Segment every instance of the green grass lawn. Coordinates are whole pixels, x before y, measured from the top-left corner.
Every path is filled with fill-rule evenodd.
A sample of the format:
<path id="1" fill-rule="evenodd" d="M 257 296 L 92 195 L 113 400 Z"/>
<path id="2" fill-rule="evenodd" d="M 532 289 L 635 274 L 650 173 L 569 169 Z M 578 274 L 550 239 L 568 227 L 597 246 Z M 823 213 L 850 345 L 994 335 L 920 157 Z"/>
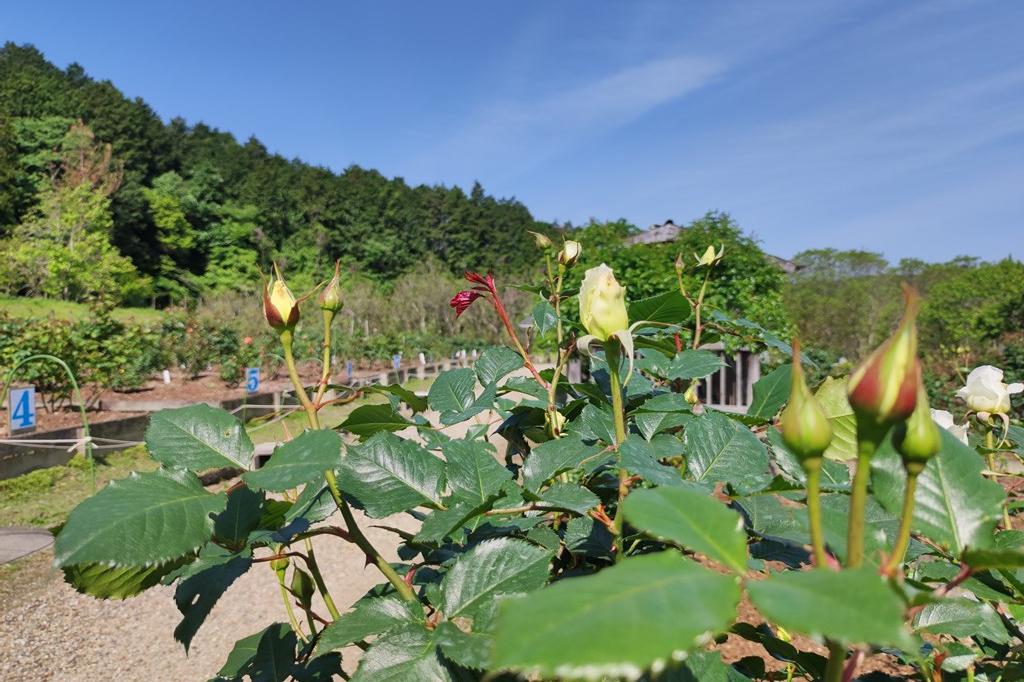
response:
<path id="1" fill-rule="evenodd" d="M 52 317 L 60 319 L 75 320 L 87 317 L 89 313 L 89 306 L 85 304 L 49 299 L 21 297 L 0 297 L 0 310 L 14 317 L 21 318 L 41 318 Z M 149 322 L 158 322 L 162 317 L 162 311 L 149 308 L 117 308 L 113 313 L 115 318 L 124 321 Z"/>

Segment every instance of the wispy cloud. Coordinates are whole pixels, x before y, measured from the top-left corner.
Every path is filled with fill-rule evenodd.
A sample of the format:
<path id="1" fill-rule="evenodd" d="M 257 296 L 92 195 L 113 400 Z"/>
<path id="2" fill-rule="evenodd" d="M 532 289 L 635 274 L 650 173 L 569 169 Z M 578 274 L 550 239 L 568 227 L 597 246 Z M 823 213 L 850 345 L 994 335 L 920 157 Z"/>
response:
<path id="1" fill-rule="evenodd" d="M 624 68 L 588 81 L 575 83 L 562 90 L 532 99 L 501 99 L 490 102 L 475 112 L 460 131 L 439 143 L 420 163 L 440 155 L 447 158 L 457 157 L 464 168 L 486 168 L 491 179 L 502 166 L 512 164 L 518 173 L 588 139 L 632 122 L 658 107 L 696 91 L 724 73 L 727 64 L 720 60 L 696 56 L 671 56 Z"/>

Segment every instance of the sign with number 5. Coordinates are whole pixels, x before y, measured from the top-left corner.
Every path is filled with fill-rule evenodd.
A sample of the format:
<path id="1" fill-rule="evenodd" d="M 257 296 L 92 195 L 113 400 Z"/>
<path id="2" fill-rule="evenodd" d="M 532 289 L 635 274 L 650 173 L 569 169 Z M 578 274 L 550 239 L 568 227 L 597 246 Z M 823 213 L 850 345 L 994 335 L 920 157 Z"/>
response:
<path id="1" fill-rule="evenodd" d="M 258 392 L 260 385 L 260 367 L 251 367 L 246 369 L 246 389 L 249 394 L 252 394 Z"/>
<path id="2" fill-rule="evenodd" d="M 34 385 L 29 387 L 11 388 L 9 394 L 9 405 L 10 429 L 12 433 L 16 431 L 33 430 L 36 426 L 35 391 Z"/>

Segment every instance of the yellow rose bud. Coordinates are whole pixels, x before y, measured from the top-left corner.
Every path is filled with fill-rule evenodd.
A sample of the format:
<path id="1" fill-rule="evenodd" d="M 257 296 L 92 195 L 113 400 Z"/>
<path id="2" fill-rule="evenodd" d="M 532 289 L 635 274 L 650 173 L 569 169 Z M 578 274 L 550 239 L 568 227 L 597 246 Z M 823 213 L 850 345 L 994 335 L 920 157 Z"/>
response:
<path id="1" fill-rule="evenodd" d="M 916 317 L 919 305 L 919 296 L 914 288 L 904 284 L 906 304 L 902 320 L 894 334 L 868 357 L 852 374 L 847 387 L 850 404 L 858 416 L 867 418 L 880 425 L 889 425 L 908 418 L 913 412 L 916 404 L 920 367 L 917 357 L 917 340 Z"/>
<path id="2" fill-rule="evenodd" d="M 684 393 L 684 398 L 689 405 L 694 406 L 699 403 L 699 394 L 698 392 L 699 382 L 693 381 Z"/>
<path id="3" fill-rule="evenodd" d="M 342 293 L 340 283 L 340 259 L 336 264 L 334 275 L 328 284 L 322 290 L 318 298 L 318 302 L 321 309 L 333 313 L 339 312 L 343 307 Z"/>
<path id="4" fill-rule="evenodd" d="M 904 465 L 908 470 L 914 467 L 923 468 L 929 458 L 938 453 L 941 448 L 941 436 L 939 428 L 932 417 L 923 383 L 919 379 L 917 391 L 916 407 L 910 417 L 895 429 L 893 440 L 903 459 Z"/>
<path id="5" fill-rule="evenodd" d="M 698 266 L 712 266 L 718 263 L 722 258 L 724 254 L 724 243 L 717 253 L 713 245 L 709 245 L 703 255 L 698 257 L 694 253 Z"/>
<path id="6" fill-rule="evenodd" d="M 278 268 L 274 265 L 275 277 L 269 285 L 264 284 L 264 310 L 265 318 L 272 328 L 279 331 L 291 331 L 299 321 L 299 309 L 297 301 L 285 282 Z"/>
<path id="7" fill-rule="evenodd" d="M 808 388 L 802 369 L 799 342 L 793 341 L 792 383 L 789 401 L 780 418 L 780 428 L 783 440 L 788 448 L 801 462 L 811 459 L 820 458 L 832 440 L 832 429 L 826 413 Z"/>
<path id="8" fill-rule="evenodd" d="M 547 236 L 541 233 L 533 231 L 529 232 L 534 236 L 535 242 L 538 248 L 545 250 L 549 248 L 553 245 L 551 239 Z"/>
<path id="9" fill-rule="evenodd" d="M 563 247 L 558 256 L 559 263 L 569 268 L 576 263 L 581 253 L 582 248 L 579 242 L 569 240 L 564 243 Z"/>
<path id="10" fill-rule="evenodd" d="M 606 341 L 615 333 L 628 330 L 629 324 L 625 300 L 625 289 L 616 280 L 612 269 L 605 264 L 586 270 L 579 294 L 579 301 L 581 322 L 588 332 L 600 341 Z"/>

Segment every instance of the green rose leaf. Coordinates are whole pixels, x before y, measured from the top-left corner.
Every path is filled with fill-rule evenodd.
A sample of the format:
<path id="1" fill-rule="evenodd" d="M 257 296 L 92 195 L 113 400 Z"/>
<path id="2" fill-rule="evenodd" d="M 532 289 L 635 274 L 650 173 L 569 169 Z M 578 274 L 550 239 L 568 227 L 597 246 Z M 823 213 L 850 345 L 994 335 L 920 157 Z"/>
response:
<path id="1" fill-rule="evenodd" d="M 510 373 L 524 366 L 522 357 L 512 349 L 502 346 L 494 346 L 484 349 L 474 366 L 478 378 L 481 385 L 485 386 L 496 383 Z"/>
<path id="2" fill-rule="evenodd" d="M 208 405 L 201 404 L 186 407 L 159 411 L 153 414 L 145 435 L 145 441 L 152 458 L 168 467 L 199 471 L 216 468 L 229 467 L 249 469 L 252 462 L 254 447 L 242 424 L 234 417 L 225 411 Z"/>
<path id="3" fill-rule="evenodd" d="M 734 577 L 718 574 L 672 551 L 629 558 L 592 576 L 567 579 L 523 597 L 500 603 L 492 659 L 493 668 L 527 670 L 542 675 L 567 679 L 636 676 L 656 662 L 666 663 L 677 653 L 699 646 L 709 633 L 721 632 L 734 617 L 741 592 Z"/>
<path id="4" fill-rule="evenodd" d="M 362 405 L 351 412 L 345 420 L 338 427 L 358 436 L 363 440 L 380 431 L 398 431 L 415 425 L 393 409 L 390 403 Z"/>
<path id="5" fill-rule="evenodd" d="M 934 603 L 927 604 L 919 615 L 915 624 L 917 629 L 934 634 L 943 634 L 961 638 L 976 637 L 987 639 L 1000 644 L 1006 643 L 1010 638 L 997 612 L 987 603 L 974 601 L 964 598 L 948 598 Z"/>
<path id="6" fill-rule="evenodd" d="M 244 544 L 250 533 L 258 527 L 263 511 L 264 495 L 253 491 L 246 487 L 242 486 L 229 491 L 226 509 L 214 518 L 214 536 L 219 540 L 231 546 Z"/>
<path id="7" fill-rule="evenodd" d="M 697 481 L 710 483 L 727 482 L 740 494 L 754 492 L 763 488 L 770 481 L 768 453 L 764 446 L 750 430 L 738 422 L 718 412 L 709 411 L 689 424 L 686 431 L 687 459 L 687 474 Z"/>
<path id="8" fill-rule="evenodd" d="M 535 491 L 546 481 L 561 472 L 589 466 L 595 466 L 601 462 L 604 455 L 610 456 L 600 445 L 586 446 L 578 435 L 570 433 L 564 437 L 546 442 L 534 448 L 526 460 L 523 470 L 524 485 L 528 490 Z"/>
<path id="9" fill-rule="evenodd" d="M 631 302 L 628 307 L 629 313 L 629 319 L 635 322 L 644 321 L 677 324 L 688 318 L 691 311 L 688 303 L 677 289 L 650 297 Z"/>
<path id="10" fill-rule="evenodd" d="M 445 468 L 442 461 L 414 442 L 401 439 L 388 432 L 380 432 L 362 444 L 349 447 L 339 470 L 339 484 L 345 494 L 355 499 L 371 517 L 379 518 L 423 505 L 441 506 L 441 494 L 445 487 Z"/>
<path id="11" fill-rule="evenodd" d="M 71 512 L 55 543 L 55 563 L 58 567 L 96 562 L 120 565 L 142 565 L 163 563 L 183 556 L 197 549 L 213 536 L 213 522 L 210 516 L 223 511 L 227 502 L 225 494 L 212 494 L 204 489 L 195 475 L 187 471 L 162 469 L 151 473 L 134 473 L 124 479 L 112 482 L 95 495 L 85 500 Z"/>
<path id="12" fill-rule="evenodd" d="M 65 566 L 63 570 L 66 581 L 79 592 L 101 599 L 125 599 L 136 595 L 159 583 L 163 577 L 175 570 L 188 559 L 181 559 L 177 561 L 158 565 L 111 567 L 104 563 L 94 563 Z"/>
<path id="13" fill-rule="evenodd" d="M 747 548 L 742 516 L 709 495 L 695 490 L 677 487 L 663 487 L 634 491 L 624 501 L 623 510 L 629 523 L 657 537 L 669 540 L 681 546 L 701 553 L 741 574 L 745 573 L 747 566 Z"/>
<path id="14" fill-rule="evenodd" d="M 380 635 L 404 626 L 423 622 L 423 608 L 417 603 L 410 603 L 393 596 L 387 597 L 368 597 L 356 602 L 352 610 L 346 613 L 323 629 L 316 645 L 317 655 L 346 646 L 372 635 Z"/>
<path id="15" fill-rule="evenodd" d="M 254 489 L 282 492 L 322 477 L 325 471 L 337 468 L 341 463 L 342 440 L 336 432 L 324 429 L 305 431 L 296 438 L 277 447 L 268 462 L 260 469 L 244 473 L 243 478 Z"/>
<path id="16" fill-rule="evenodd" d="M 821 569 L 774 574 L 762 581 L 749 581 L 747 588 L 751 599 L 765 617 L 790 631 L 831 638 L 850 644 L 872 643 L 878 645 L 911 646 L 909 634 L 904 625 L 904 607 L 900 598 L 873 568 L 834 571 Z"/>
<path id="17" fill-rule="evenodd" d="M 553 556 L 552 552 L 527 541 L 508 538 L 483 541 L 460 557 L 445 576 L 441 584 L 442 596 L 441 609 L 449 619 L 461 616 L 471 617 L 481 609 L 491 608 L 496 595 L 533 591 L 544 585 L 548 577 L 548 568 Z"/>
<path id="18" fill-rule="evenodd" d="M 483 441 L 451 440 L 441 445 L 441 449 L 447 463 L 447 478 L 452 494 L 458 499 L 479 504 L 486 501 L 498 493 L 505 482 L 511 480 L 513 474 L 495 459 L 495 447 Z"/>
<path id="19" fill-rule="evenodd" d="M 833 439 L 824 454 L 826 458 L 836 460 L 845 460 L 854 459 L 857 454 L 856 421 L 852 408 L 849 403 L 847 397 L 845 379 L 836 379 L 829 376 L 817 390 L 815 396 L 829 420 L 833 431 Z"/>
<path id="20" fill-rule="evenodd" d="M 790 393 L 792 381 L 791 372 L 791 365 L 786 364 L 777 368 L 754 383 L 752 401 L 745 415 L 764 421 L 770 421 L 778 412 L 787 401 Z"/>
<path id="21" fill-rule="evenodd" d="M 179 579 L 174 596 L 175 602 L 183 618 L 174 631 L 174 638 L 183 644 L 187 653 L 192 639 L 221 596 L 235 580 L 247 571 L 252 564 L 251 554 L 248 549 L 244 553 L 234 554 L 216 545 L 210 544 L 203 548 L 198 558 L 190 564 L 181 568 L 174 575 L 168 576 L 168 580 Z"/>
<path id="22" fill-rule="evenodd" d="M 386 634 L 377 639 L 364 654 L 355 673 L 351 677 L 351 682 L 409 682 L 413 681 L 450 682 L 456 679 L 437 647 L 436 632 L 421 626 L 410 626 Z"/>
<path id="23" fill-rule="evenodd" d="M 275 623 L 261 631 L 237 641 L 226 662 L 218 672 L 218 677 L 233 680 L 240 680 L 247 676 L 254 681 L 281 682 L 287 679 L 293 669 L 297 637 L 286 623 Z"/>
<path id="24" fill-rule="evenodd" d="M 991 546 L 994 529 L 1001 514 L 1004 492 L 999 484 L 982 476 L 984 462 L 979 455 L 945 430 L 941 428 L 942 450 L 929 460 L 923 472 L 919 475 L 915 499 L 913 528 L 932 540 L 959 555 L 967 548 L 983 549 Z M 872 488 L 874 496 L 889 511 L 895 514 L 901 509 L 906 476 L 899 457 L 887 440 L 872 461 Z"/>

